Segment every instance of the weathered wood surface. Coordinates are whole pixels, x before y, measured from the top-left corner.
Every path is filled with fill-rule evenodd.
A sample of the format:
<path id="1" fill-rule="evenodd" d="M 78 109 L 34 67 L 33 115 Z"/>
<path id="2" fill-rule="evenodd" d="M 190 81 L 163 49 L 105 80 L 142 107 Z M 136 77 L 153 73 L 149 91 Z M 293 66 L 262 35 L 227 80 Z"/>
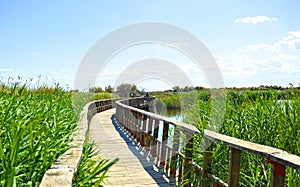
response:
<path id="1" fill-rule="evenodd" d="M 145 154 L 139 147 L 135 145 L 128 135 L 112 124 L 111 116 L 115 113 L 115 109 L 111 109 L 95 115 L 92 119 L 90 125 L 89 141 L 95 141 L 99 148 L 101 156 L 104 158 L 110 159 L 119 158 L 120 160 L 114 165 L 112 167 L 108 173 L 109 178 L 107 178 L 105 186 L 114 186 L 118 187 L 125 186 L 131 187 L 138 186 L 169 186 L 161 173 L 156 172 L 152 162 L 146 159 Z"/>
<path id="2" fill-rule="evenodd" d="M 280 164 L 292 167 L 298 170 L 300 170 L 300 157 L 279 149 L 268 146 L 262 145 L 247 141 L 231 137 L 214 132 L 207 130 L 205 130 L 205 136 L 210 139 L 214 141 L 220 142 L 224 142 L 226 144 L 230 147 L 247 152 L 265 157 Z"/>
<path id="3" fill-rule="evenodd" d="M 241 150 L 235 149 L 236 148 L 231 148 L 230 158 L 229 173 L 228 186 L 233 187 L 239 187 L 239 182 L 240 168 L 240 164 Z"/>
<path id="4" fill-rule="evenodd" d="M 217 186 L 239 186 L 240 155 L 242 151 L 261 156 L 266 158 L 272 166 L 271 187 L 283 187 L 285 179 L 285 168 L 288 166 L 300 170 L 300 157 L 279 149 L 250 142 L 227 136 L 208 130 L 204 130 L 204 137 L 207 142 L 222 142 L 231 148 L 231 153 L 228 185 L 221 181 L 210 172 L 211 163 L 211 154 L 209 148 L 205 151 L 204 156 L 203 171 L 202 175 L 204 180 L 213 178 Z M 173 125 L 176 128 L 180 129 L 181 133 L 185 135 L 186 141 L 195 134 L 200 133 L 196 127 L 191 125 L 179 122 L 160 115 L 151 113 L 137 108 L 131 105 L 133 103 L 133 99 L 125 100 L 117 101 L 116 104 L 117 111 L 116 116 L 119 122 L 127 129 L 131 130 L 133 125 L 136 134 L 137 140 L 144 144 L 144 138 L 146 126 L 148 125 L 147 120 L 163 124 L 163 135 L 162 139 L 166 141 L 169 138 L 165 132 L 169 125 Z M 185 147 L 186 148 L 185 153 L 182 158 L 177 161 L 179 166 L 178 171 L 178 182 L 180 185 L 182 178 L 187 179 L 192 178 L 186 175 L 190 164 L 195 165 L 198 169 L 194 170 L 194 175 L 198 175 L 201 167 L 193 162 L 194 161 L 187 159 L 194 153 L 189 153 L 190 144 L 186 144 Z M 161 166 L 166 166 L 167 170 L 166 173 L 168 173 L 169 163 L 165 163 L 166 155 L 170 156 L 165 146 L 162 142 L 158 141 L 156 145 L 158 149 L 154 146 L 150 146 L 150 148 L 154 149 L 158 159 L 162 157 Z M 171 168 L 171 183 L 174 183 L 173 179 L 177 172 L 172 166 Z M 148 133 L 151 139 L 157 139 L 157 135 L 154 130 L 154 135 Z M 133 113 L 136 117 L 136 121 L 132 121 L 129 115 Z M 184 186 L 190 186 L 193 182 L 187 182 Z M 195 180 L 193 186 L 197 186 L 199 183 Z M 144 98 L 138 98 L 143 103 L 145 103 Z M 202 186 L 207 186 L 207 184 L 203 181 Z M 177 152 L 176 146 L 172 151 Z M 208 148 L 209 144 L 204 147 Z M 174 157 L 172 165 L 174 165 Z M 182 162 L 184 159 L 184 165 Z M 163 172 L 164 167 L 162 167 Z"/>

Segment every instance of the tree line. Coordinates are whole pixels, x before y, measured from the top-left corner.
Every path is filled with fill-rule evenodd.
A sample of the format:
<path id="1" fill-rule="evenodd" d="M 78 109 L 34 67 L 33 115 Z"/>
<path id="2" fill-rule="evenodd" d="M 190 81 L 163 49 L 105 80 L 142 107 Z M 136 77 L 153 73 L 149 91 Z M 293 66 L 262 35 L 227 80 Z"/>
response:
<path id="1" fill-rule="evenodd" d="M 120 85 L 115 89 L 110 85 L 109 85 L 103 88 L 101 87 L 92 87 L 87 90 L 91 93 L 116 93 L 121 97 L 126 97 L 130 96 L 132 97 L 137 96 L 141 96 L 146 94 L 146 92 L 144 88 L 140 89 L 139 90 L 135 84 L 124 83 Z M 296 89 L 300 90 L 300 84 L 298 87 L 293 85 L 294 84 L 290 84 L 286 87 L 273 85 L 269 86 L 267 85 L 263 85 L 255 87 L 254 86 L 250 87 L 226 87 L 225 89 L 231 90 L 242 91 L 254 91 L 275 90 L 283 90 Z M 200 90 L 207 91 L 211 89 L 201 86 L 194 86 L 196 87 L 190 86 L 181 87 L 177 86 L 175 86 L 171 89 L 162 91 L 154 91 L 151 93 L 162 92 L 189 92 L 195 90 Z M 75 92 L 77 91 L 73 90 L 71 91 Z"/>

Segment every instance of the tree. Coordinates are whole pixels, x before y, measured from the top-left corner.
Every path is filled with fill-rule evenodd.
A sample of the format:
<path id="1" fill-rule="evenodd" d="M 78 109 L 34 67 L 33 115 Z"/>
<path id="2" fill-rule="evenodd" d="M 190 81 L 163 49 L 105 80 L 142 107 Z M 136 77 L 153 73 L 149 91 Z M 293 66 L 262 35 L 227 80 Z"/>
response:
<path id="1" fill-rule="evenodd" d="M 183 92 L 187 92 L 192 91 L 193 87 L 191 87 L 185 86 L 182 90 Z"/>
<path id="2" fill-rule="evenodd" d="M 113 86 L 112 88 L 109 84 L 109 86 L 105 87 L 105 92 L 112 93 L 114 91 Z"/>
<path id="3" fill-rule="evenodd" d="M 89 88 L 89 92 L 94 93 L 98 93 L 103 92 L 103 89 L 100 87 L 91 87 L 93 88 Z"/>
<path id="4" fill-rule="evenodd" d="M 124 84 L 122 84 L 117 87 L 117 94 L 122 97 L 135 96 L 140 94 L 140 92 L 137 88 L 137 86 L 133 84 L 133 85 L 126 83 Z"/>
<path id="5" fill-rule="evenodd" d="M 122 84 L 117 87 L 117 94 L 121 97 L 128 97 L 130 94 L 132 89 L 132 85 L 127 83 L 126 84 Z"/>
<path id="6" fill-rule="evenodd" d="M 180 87 L 178 86 L 174 86 L 173 88 L 174 92 L 179 92 L 180 91 Z"/>

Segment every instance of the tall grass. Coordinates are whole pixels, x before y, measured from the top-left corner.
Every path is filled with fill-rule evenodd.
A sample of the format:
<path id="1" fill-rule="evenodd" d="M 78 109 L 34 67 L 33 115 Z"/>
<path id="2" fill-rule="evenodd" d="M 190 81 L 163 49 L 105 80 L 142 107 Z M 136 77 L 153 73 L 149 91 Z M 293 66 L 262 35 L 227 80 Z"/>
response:
<path id="1" fill-rule="evenodd" d="M 96 93 L 94 96 L 96 101 L 97 100 L 102 100 L 114 98 L 118 98 L 119 96 L 115 93 L 109 93 L 105 92 L 103 93 Z"/>
<path id="2" fill-rule="evenodd" d="M 85 187 L 89 186 L 90 187 L 94 186 L 96 187 L 105 185 L 104 180 L 106 177 L 107 179 L 107 173 L 111 166 L 116 163 L 119 159 L 115 159 L 111 161 L 104 159 L 99 156 L 100 155 L 96 148 L 96 144 L 94 143 L 85 143 L 83 149 L 83 153 L 79 167 L 74 180 L 72 184 L 72 186 L 77 187 Z"/>
<path id="3" fill-rule="evenodd" d="M 57 84 L 53 89 L 46 86 L 35 87 L 34 89 L 27 85 L 22 85 L 19 83 L 10 83 L 10 86 L 4 84 L 0 85 L 0 186 L 6 187 L 19 186 L 39 186 L 43 176 L 46 171 L 57 159 L 62 154 L 71 147 L 67 144 L 72 140 L 72 135 L 77 127 L 77 123 L 80 118 L 80 113 L 84 105 L 90 101 L 95 100 L 95 94 L 89 93 L 71 93 L 64 90 Z M 83 179 L 82 176 L 86 177 L 83 184 L 94 184 L 90 181 L 100 181 L 99 176 L 104 177 L 108 169 L 116 161 L 110 162 L 106 160 L 97 159 L 101 164 L 95 166 L 96 162 L 94 159 L 95 153 L 89 145 L 85 145 L 83 159 L 78 170 L 78 174 L 75 180 Z M 89 172 L 93 169 L 94 172 Z"/>
<path id="4" fill-rule="evenodd" d="M 154 104 L 158 106 L 158 108 L 164 108 L 166 107 L 168 109 L 180 109 L 181 107 L 180 97 L 179 93 L 175 92 L 163 92 L 161 93 L 157 93 L 153 95 L 157 97 L 158 98 L 154 101 L 157 102 Z"/>
<path id="5" fill-rule="evenodd" d="M 226 107 L 226 111 L 222 125 L 220 129 L 220 133 L 248 141 L 279 148 L 293 154 L 300 156 L 300 91 L 295 89 L 294 90 L 276 91 L 240 91 L 230 90 L 227 92 Z M 269 186 L 271 171 L 271 165 L 267 162 L 266 158 L 264 158 L 246 153 L 242 153 L 240 182 L 241 186 Z M 184 117 L 185 122 L 196 125 L 201 132 L 208 127 L 209 123 L 215 120 L 210 116 L 212 108 L 212 102 L 207 91 L 198 91 L 198 102 L 183 109 Z M 213 166 L 212 170 L 213 174 L 221 178 L 222 180 L 227 181 L 229 164 L 229 148 L 223 144 L 213 144 Z M 286 182 L 287 186 L 298 186 L 300 183 L 300 172 L 288 167 Z M 196 139 L 195 144 L 199 149 L 195 149 L 194 159 L 201 167 L 203 159 L 201 143 L 201 138 L 204 134 L 200 134 L 200 137 Z M 189 94 L 181 95 L 182 100 L 189 100 Z"/>
<path id="6" fill-rule="evenodd" d="M 299 144 L 300 140 L 300 122 L 299 118 L 300 104 L 300 96 L 298 91 L 294 91 L 287 93 L 272 91 L 266 92 L 232 92 L 228 94 L 225 118 L 220 133 L 241 139 L 278 148 L 293 154 L 300 155 L 300 148 Z M 267 162 L 266 158 L 252 155 L 247 153 L 242 153 L 241 172 L 241 186 L 269 186 L 271 171 L 271 166 Z M 214 164 L 213 173 L 225 180 L 226 182 L 228 175 L 229 151 L 223 144 L 215 145 L 214 151 L 215 149 L 213 160 Z M 300 183 L 300 172 L 289 168 L 287 171 L 287 180 L 286 182 L 288 186 L 293 186 Z M 285 99 L 280 101 L 279 99 Z"/>
<path id="7" fill-rule="evenodd" d="M 76 117 L 73 110 L 70 95 L 58 87 L 51 89 L 44 87 L 34 90 L 28 90 L 25 85 L 23 87 L 17 83 L 11 86 L 1 85 L 0 90 L 0 169 L 0 178 L 1 186 L 38 186 L 46 170 L 53 164 L 57 157 L 68 149 L 68 142 L 70 142 L 72 133 L 76 127 Z"/>

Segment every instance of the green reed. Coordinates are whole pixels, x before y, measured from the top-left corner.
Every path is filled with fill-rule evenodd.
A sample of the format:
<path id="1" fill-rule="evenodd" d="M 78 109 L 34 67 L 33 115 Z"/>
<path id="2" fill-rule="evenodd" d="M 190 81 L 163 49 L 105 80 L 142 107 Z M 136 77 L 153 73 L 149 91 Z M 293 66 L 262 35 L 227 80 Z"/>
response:
<path id="1" fill-rule="evenodd" d="M 42 87 L 35 90 L 28 90 L 25 85 L 21 86 L 17 83 L 11 86 L 1 85 L 0 90 L 0 169 L 0 182 L 1 186 L 38 186 L 45 172 L 54 162 L 59 156 L 69 148 L 67 144 L 70 142 L 72 133 L 76 127 L 76 121 L 73 109 L 70 95 L 58 87 L 49 89 L 51 88 Z"/>
<path id="2" fill-rule="evenodd" d="M 72 186 L 77 187 L 95 186 L 96 187 L 105 185 L 105 183 L 104 179 L 107 178 L 107 173 L 111 166 L 116 163 L 119 159 L 115 159 L 111 161 L 104 159 L 99 156 L 100 155 L 99 151 L 97 151 L 95 143 L 85 143 L 83 149 L 83 153 L 79 167 L 75 177 L 75 179 L 72 184 Z"/>
<path id="3" fill-rule="evenodd" d="M 284 150 L 292 154 L 300 155 L 300 94 L 299 90 L 293 89 L 280 91 L 253 91 L 247 90 L 241 91 L 227 90 L 226 107 L 225 115 L 219 131 L 220 133 L 248 141 L 270 146 Z M 194 159 L 201 167 L 203 159 L 203 147 L 201 144 L 203 134 L 203 130 L 216 120 L 211 115 L 213 109 L 212 98 L 207 97 L 210 95 L 207 91 L 198 91 L 198 103 L 197 101 L 187 107 L 183 107 L 184 121 L 197 126 L 201 133 L 194 143 L 194 147 L 199 147 L 194 152 Z M 259 156 L 252 155 L 248 153 L 242 153 L 241 161 L 240 186 L 269 186 L 271 171 L 271 166 L 266 159 Z M 212 170 L 213 174 L 221 178 L 222 180 L 227 181 L 229 164 L 229 148 L 223 144 L 218 144 L 214 143 L 212 146 L 213 152 L 213 166 Z M 286 184 L 289 186 L 297 186 L 300 182 L 300 172 L 291 168 L 287 168 Z M 191 95 L 196 93 L 183 93 L 180 95 L 182 103 L 191 103 Z"/>

